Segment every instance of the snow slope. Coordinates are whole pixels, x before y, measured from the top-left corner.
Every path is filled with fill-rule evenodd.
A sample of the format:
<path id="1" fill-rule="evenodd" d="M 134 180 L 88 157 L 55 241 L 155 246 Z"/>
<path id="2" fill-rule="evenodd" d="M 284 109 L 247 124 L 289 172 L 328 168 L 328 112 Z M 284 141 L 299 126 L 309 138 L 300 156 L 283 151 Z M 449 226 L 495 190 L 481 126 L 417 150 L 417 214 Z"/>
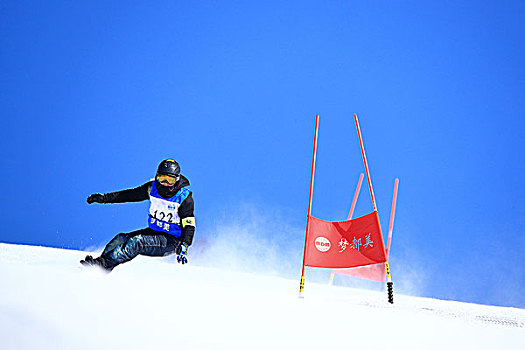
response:
<path id="1" fill-rule="evenodd" d="M 86 252 L 31 246 L 0 244 L 0 349 L 152 349 L 157 348 L 188 349 L 357 349 L 525 349 L 525 310 L 395 295 L 395 305 L 388 305 L 385 293 L 307 283 L 304 300 L 298 299 L 298 281 L 191 265 L 180 266 L 168 258 L 154 258 L 140 257 L 115 269 L 113 273 L 106 275 L 79 267 L 78 261 Z"/>

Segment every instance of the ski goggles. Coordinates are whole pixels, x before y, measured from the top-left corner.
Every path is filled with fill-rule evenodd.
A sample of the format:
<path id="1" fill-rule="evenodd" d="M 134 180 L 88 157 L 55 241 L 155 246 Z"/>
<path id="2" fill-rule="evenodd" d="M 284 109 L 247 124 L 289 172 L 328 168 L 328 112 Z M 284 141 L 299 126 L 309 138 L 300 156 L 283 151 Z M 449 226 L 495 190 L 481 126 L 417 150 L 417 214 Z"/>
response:
<path id="1" fill-rule="evenodd" d="M 175 185 L 175 184 L 179 178 L 177 175 L 177 177 L 169 175 L 163 174 L 157 174 L 156 176 L 156 180 L 160 183 L 164 182 L 170 185 Z"/>

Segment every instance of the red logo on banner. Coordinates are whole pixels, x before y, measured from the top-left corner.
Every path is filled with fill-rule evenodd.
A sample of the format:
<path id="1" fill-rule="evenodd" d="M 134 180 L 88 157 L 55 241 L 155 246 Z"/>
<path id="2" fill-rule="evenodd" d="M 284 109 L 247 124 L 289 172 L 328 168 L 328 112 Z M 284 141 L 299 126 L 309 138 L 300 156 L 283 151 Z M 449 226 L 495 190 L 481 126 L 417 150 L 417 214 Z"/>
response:
<path id="1" fill-rule="evenodd" d="M 375 211 L 371 213 L 356 219 L 340 222 L 329 222 L 310 216 L 308 220 L 309 230 L 307 239 L 306 256 L 305 265 L 313 267 L 330 268 L 346 268 L 381 263 L 386 261 L 386 256 L 382 237 L 379 224 L 378 213 Z"/>
<path id="2" fill-rule="evenodd" d="M 331 243 L 327 238 L 323 237 L 317 237 L 315 240 L 315 248 L 321 252 L 327 252 L 331 247 Z"/>

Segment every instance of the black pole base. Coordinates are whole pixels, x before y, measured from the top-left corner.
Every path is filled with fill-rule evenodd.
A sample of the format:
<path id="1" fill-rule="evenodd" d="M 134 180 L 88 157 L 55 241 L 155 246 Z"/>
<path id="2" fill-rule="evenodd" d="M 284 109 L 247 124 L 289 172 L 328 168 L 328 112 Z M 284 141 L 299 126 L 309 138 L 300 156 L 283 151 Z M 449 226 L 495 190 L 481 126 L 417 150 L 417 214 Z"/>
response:
<path id="1" fill-rule="evenodd" d="M 387 282 L 388 297 L 388 301 L 391 305 L 392 304 L 394 303 L 393 292 L 393 282 Z"/>

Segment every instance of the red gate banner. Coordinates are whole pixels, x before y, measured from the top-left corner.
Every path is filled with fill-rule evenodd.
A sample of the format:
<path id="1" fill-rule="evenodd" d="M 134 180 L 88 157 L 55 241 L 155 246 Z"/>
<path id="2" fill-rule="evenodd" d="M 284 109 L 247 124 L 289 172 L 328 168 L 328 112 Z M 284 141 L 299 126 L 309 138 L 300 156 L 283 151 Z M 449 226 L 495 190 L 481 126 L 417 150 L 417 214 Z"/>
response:
<path id="1" fill-rule="evenodd" d="M 382 262 L 382 264 L 378 264 L 358 267 L 349 269 L 334 269 L 333 272 L 339 274 L 365 279 L 380 282 L 385 282 L 386 275 L 385 270 L 385 266 Z"/>
<path id="2" fill-rule="evenodd" d="M 378 213 L 375 211 L 371 213 L 355 219 L 341 222 L 332 222 L 321 220 L 311 216 L 308 218 L 309 229 L 307 233 L 307 240 L 305 266 L 325 268 L 345 268 L 369 265 L 385 262 L 387 260 L 382 236 L 380 228 Z"/>

